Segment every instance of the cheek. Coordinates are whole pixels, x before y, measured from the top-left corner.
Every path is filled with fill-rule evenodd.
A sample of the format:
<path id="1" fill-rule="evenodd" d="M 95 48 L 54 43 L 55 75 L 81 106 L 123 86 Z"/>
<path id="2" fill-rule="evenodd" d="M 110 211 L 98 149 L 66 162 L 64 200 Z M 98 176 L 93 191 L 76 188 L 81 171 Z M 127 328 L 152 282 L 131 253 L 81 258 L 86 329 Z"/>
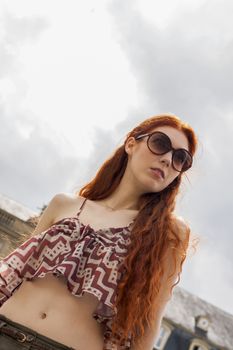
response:
<path id="1" fill-rule="evenodd" d="M 130 171 L 135 179 L 137 179 L 137 181 L 142 182 L 143 182 L 143 184 L 149 175 L 148 169 L 150 165 L 147 158 L 145 154 L 141 154 L 143 153 L 141 151 L 140 154 L 134 154 L 134 157 L 132 158 L 130 163 L 129 166 Z"/>
<path id="2" fill-rule="evenodd" d="M 137 176 L 140 176 L 141 172 L 143 172 L 144 166 L 144 160 L 143 162 L 142 158 L 138 157 L 134 157 L 131 162 L 131 170 L 137 178 Z"/>
<path id="3" fill-rule="evenodd" d="M 132 162 L 134 169 L 142 169 L 140 170 L 147 168 L 145 167 L 149 167 L 150 161 L 147 150 L 139 149 L 141 150 L 137 150 L 139 151 L 135 153 L 132 159 Z"/>

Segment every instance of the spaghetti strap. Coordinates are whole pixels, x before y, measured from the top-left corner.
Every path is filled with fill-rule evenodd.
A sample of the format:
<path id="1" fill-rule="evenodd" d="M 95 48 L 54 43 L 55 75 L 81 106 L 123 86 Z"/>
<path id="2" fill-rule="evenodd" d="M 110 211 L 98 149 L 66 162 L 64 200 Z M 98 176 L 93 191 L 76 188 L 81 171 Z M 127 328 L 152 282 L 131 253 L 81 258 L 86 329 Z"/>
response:
<path id="1" fill-rule="evenodd" d="M 76 215 L 78 218 L 82 210 L 87 199 L 88 198 L 84 198 L 84 199 Z"/>

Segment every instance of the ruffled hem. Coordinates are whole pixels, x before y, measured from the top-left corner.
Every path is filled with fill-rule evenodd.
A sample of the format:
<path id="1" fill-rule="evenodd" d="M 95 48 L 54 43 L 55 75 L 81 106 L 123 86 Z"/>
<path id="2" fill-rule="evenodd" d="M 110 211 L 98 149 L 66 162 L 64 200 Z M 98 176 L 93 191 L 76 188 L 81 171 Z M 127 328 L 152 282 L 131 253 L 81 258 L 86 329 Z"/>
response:
<path id="1" fill-rule="evenodd" d="M 99 320 L 109 319 L 115 316 L 117 312 L 117 310 L 112 303 L 108 304 L 101 294 L 99 289 L 92 287 L 90 279 L 88 284 L 86 281 L 85 286 L 80 284 L 78 289 L 74 291 L 74 282 L 69 280 L 65 273 L 63 273 L 64 268 L 58 266 L 54 268 L 49 271 L 38 273 L 34 273 L 32 276 L 27 273 L 22 278 L 16 268 L 7 263 L 2 261 L 0 264 L 0 292 L 4 294 L 0 299 L 0 306 L 8 299 L 12 296 L 16 289 L 21 285 L 23 281 L 31 281 L 38 277 L 39 278 L 43 278 L 46 274 L 51 273 L 56 277 L 63 276 L 66 278 L 66 284 L 67 288 L 72 295 L 79 297 L 83 296 L 85 292 L 94 295 L 99 301 L 96 309 L 94 312 L 95 319 L 99 318 Z"/>

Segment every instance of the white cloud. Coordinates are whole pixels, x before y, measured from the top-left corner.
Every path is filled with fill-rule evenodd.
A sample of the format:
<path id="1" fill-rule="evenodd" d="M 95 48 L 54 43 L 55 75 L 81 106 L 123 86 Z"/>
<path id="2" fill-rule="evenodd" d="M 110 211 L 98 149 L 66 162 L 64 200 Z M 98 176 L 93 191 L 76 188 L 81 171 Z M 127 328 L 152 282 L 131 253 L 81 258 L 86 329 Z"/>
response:
<path id="1" fill-rule="evenodd" d="M 130 71 L 128 63 L 120 47 L 112 38 L 112 31 L 110 18 L 104 7 L 105 2 L 100 2 L 97 7 L 92 0 L 83 3 L 71 1 L 68 6 L 56 1 L 42 2 L 39 7 L 38 11 L 33 10 L 28 1 L 24 1 L 20 9 L 17 4 L 12 5 L 4 4 L 14 15 L 8 13 L 4 18 L 7 24 L 6 31 L 6 39 L 15 45 L 19 51 L 17 63 L 20 67 L 20 76 L 27 86 L 26 92 L 21 101 L 21 106 L 28 110 L 28 114 L 42 122 L 46 121 L 53 129 L 64 134 L 78 154 L 82 154 L 83 149 L 90 154 L 92 145 L 91 137 L 93 132 L 93 126 L 100 126 L 104 129 L 111 129 L 120 121 L 124 119 L 129 108 L 140 103 L 140 91 L 135 78 Z M 43 24 L 45 29 L 31 41 L 25 39 L 31 30 L 35 32 Z M 16 45 L 19 35 L 20 41 L 20 45 Z M 40 18 L 35 17 L 35 12 Z"/>

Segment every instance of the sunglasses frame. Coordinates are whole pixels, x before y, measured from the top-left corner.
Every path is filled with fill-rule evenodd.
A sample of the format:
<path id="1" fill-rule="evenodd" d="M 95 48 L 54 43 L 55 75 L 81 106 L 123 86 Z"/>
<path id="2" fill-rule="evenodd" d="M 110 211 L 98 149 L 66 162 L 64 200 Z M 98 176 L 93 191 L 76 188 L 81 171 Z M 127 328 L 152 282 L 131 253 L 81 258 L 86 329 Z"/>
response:
<path id="1" fill-rule="evenodd" d="M 168 135 L 160 131 L 155 131 L 151 133 L 147 133 L 140 135 L 136 136 L 135 139 L 136 140 L 143 138 L 148 136 L 147 142 L 147 146 L 150 151 L 154 154 L 158 155 L 162 155 L 172 151 L 172 167 L 177 171 L 181 173 L 186 171 L 191 168 L 193 162 L 193 158 L 191 153 L 185 149 L 183 148 L 176 149 L 172 147 L 172 143 Z M 170 149 L 167 151 L 163 153 L 156 153 L 150 149 L 152 148 L 149 147 L 149 143 L 151 136 L 158 133 L 164 135 L 169 141 L 170 145 Z M 186 152 L 190 156 L 191 160 L 190 166 L 187 169 L 183 170 L 177 170 L 174 165 L 174 153 L 177 151 L 179 151 L 182 150 Z"/>

